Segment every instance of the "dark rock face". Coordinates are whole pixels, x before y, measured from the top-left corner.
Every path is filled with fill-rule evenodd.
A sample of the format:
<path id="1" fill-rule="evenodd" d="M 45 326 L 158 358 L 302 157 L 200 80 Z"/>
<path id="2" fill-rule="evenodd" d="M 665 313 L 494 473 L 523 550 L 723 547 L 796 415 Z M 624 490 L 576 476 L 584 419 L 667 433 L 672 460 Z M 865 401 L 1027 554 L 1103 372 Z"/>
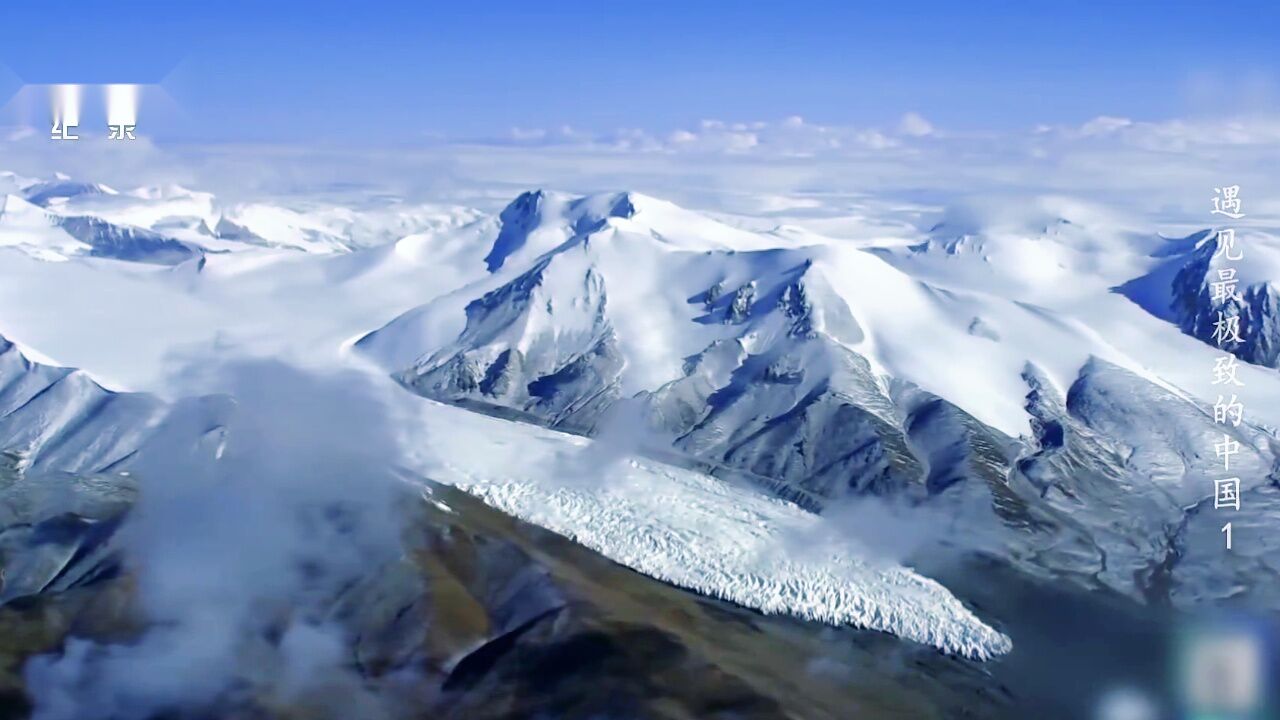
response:
<path id="1" fill-rule="evenodd" d="M 674 447 L 694 457 L 727 466 L 801 493 L 783 493 L 794 499 L 803 496 L 830 500 L 851 493 L 887 494 L 902 490 L 917 479 L 922 469 L 907 447 L 902 430 L 882 415 L 890 409 L 887 400 L 881 397 L 865 361 L 824 338 L 800 339 L 797 345 L 749 355 L 736 341 L 715 345 L 687 365 L 688 374 L 648 395 L 645 402 L 659 431 L 674 438 Z M 868 410 L 858 400 L 878 398 Z"/>
<path id="2" fill-rule="evenodd" d="M 104 186 L 93 183 L 78 182 L 71 180 L 56 180 L 39 183 L 25 189 L 23 193 L 25 199 L 34 205 L 45 207 L 55 200 L 90 195 L 102 195 L 108 192 Z"/>
<path id="3" fill-rule="evenodd" d="M 190 245 L 149 230 L 112 224 L 94 217 L 68 217 L 60 220 L 61 227 L 78 240 L 92 247 L 92 256 L 162 265 L 175 265 L 203 255 L 202 251 Z"/>
<path id="4" fill-rule="evenodd" d="M 1224 349 L 1244 361 L 1267 367 L 1280 368 L 1280 296 L 1274 283 L 1261 282 L 1238 288 L 1234 295 L 1215 299 L 1212 284 L 1219 281 L 1213 260 L 1221 251 L 1217 237 L 1204 242 L 1190 254 L 1185 266 L 1173 278 L 1172 310 L 1180 328 L 1187 334 Z M 1228 341 L 1220 345 L 1214 331 L 1220 318 L 1238 318 L 1240 342 Z"/>
<path id="5" fill-rule="evenodd" d="M 529 234 L 541 221 L 540 210 L 546 196 L 541 190 L 522 193 L 499 214 L 501 229 L 489 253 L 484 260 L 489 271 L 494 272 L 500 268 L 508 256 L 523 246 Z"/>

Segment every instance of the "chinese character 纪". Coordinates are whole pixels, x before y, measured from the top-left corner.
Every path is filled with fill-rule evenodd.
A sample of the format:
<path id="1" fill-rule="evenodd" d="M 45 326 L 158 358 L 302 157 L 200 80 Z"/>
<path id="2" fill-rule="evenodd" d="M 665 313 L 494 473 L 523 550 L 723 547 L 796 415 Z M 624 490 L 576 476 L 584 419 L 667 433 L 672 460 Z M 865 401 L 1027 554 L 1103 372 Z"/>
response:
<path id="1" fill-rule="evenodd" d="M 59 121 L 55 120 L 52 127 L 51 136 L 52 140 L 77 140 L 80 138 L 73 133 L 77 126 L 73 124 L 66 124 Z"/>
<path id="2" fill-rule="evenodd" d="M 1224 433 L 1223 438 L 1221 442 L 1215 443 L 1214 447 L 1217 457 L 1223 461 L 1224 470 L 1230 470 L 1230 465 L 1231 457 L 1240 453 L 1240 443 L 1234 439 L 1229 435 Z"/>
<path id="3" fill-rule="evenodd" d="M 1238 427 L 1243 422 L 1244 407 L 1243 403 L 1239 402 L 1236 395 L 1232 394 L 1230 400 L 1225 402 L 1223 396 L 1219 395 L 1213 409 L 1215 423 L 1228 424 Z"/>
<path id="4" fill-rule="evenodd" d="M 1239 197 L 1240 188 L 1237 184 L 1213 189 L 1216 196 L 1213 200 L 1214 209 L 1212 213 L 1226 216 L 1235 219 L 1239 219 L 1245 217 L 1241 210 L 1241 201 Z"/>
<path id="5" fill-rule="evenodd" d="M 135 140 L 134 131 L 137 125 L 129 124 L 108 124 L 109 134 L 108 140 Z"/>
<path id="6" fill-rule="evenodd" d="M 1236 261 L 1242 260 L 1244 256 L 1242 250 L 1236 250 L 1236 235 L 1234 229 L 1222 229 L 1217 231 L 1216 236 L 1218 243 L 1217 253 L 1223 254 L 1227 260 Z"/>
<path id="7" fill-rule="evenodd" d="M 1214 505 L 1215 509 L 1228 508 L 1240 510 L 1240 479 L 1236 477 L 1222 479 L 1215 479 L 1215 490 Z"/>
<path id="8" fill-rule="evenodd" d="M 1240 319 L 1238 315 L 1232 315 L 1228 316 L 1221 312 L 1217 313 L 1218 318 L 1214 325 L 1214 341 L 1219 347 L 1223 347 L 1225 343 L 1230 342 L 1235 344 L 1239 344 L 1243 342 L 1240 332 L 1239 321 Z"/>

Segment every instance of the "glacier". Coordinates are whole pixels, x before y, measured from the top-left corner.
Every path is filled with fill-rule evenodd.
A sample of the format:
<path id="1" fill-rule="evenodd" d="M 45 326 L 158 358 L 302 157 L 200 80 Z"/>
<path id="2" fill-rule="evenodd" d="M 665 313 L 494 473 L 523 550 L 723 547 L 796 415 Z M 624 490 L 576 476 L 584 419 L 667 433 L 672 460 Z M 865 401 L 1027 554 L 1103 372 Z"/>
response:
<path id="1" fill-rule="evenodd" d="M 703 474 L 643 459 L 621 458 L 599 467 L 589 441 L 482 417 L 453 417 L 449 408 L 425 406 L 423 415 L 437 415 L 410 465 L 432 477 L 476 495 L 493 507 L 561 534 L 647 575 L 767 613 L 788 614 L 837 625 L 845 624 L 887 632 L 969 657 L 988 658 L 1008 652 L 1013 644 L 1007 636 L 988 626 L 939 584 L 892 562 L 860 555 L 856 549 L 821 551 L 805 556 L 780 551 L 786 538 L 815 531 L 819 518 L 793 504 Z M 456 448 L 452 456 L 441 462 L 438 447 Z M 483 460 L 456 451 L 462 447 Z"/>

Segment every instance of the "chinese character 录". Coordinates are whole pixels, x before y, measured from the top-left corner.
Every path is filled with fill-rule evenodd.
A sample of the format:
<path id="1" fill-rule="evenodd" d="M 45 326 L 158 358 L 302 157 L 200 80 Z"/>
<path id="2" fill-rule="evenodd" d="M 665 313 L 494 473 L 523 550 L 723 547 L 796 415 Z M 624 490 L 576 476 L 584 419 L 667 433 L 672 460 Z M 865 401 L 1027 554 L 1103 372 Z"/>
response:
<path id="1" fill-rule="evenodd" d="M 108 140 L 135 140 L 134 131 L 137 125 L 129 124 L 108 124 L 109 134 Z"/>

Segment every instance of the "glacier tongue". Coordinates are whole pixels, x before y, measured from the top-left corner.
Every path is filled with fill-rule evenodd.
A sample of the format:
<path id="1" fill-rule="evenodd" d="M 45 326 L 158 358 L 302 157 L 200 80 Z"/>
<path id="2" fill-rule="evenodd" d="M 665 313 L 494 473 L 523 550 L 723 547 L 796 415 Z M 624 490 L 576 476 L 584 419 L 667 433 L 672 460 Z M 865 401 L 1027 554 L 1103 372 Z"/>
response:
<path id="1" fill-rule="evenodd" d="M 753 523 L 764 528 L 748 536 L 739 521 L 727 522 L 723 518 L 728 502 L 699 507 L 700 497 L 686 489 L 668 488 L 647 478 L 643 484 L 647 502 L 623 501 L 611 493 L 559 491 L 549 495 L 541 484 L 452 481 L 458 486 L 503 511 L 559 533 L 646 575 L 769 614 L 789 614 L 834 625 L 848 625 L 882 631 L 968 657 L 985 660 L 1012 650 L 1011 639 L 983 623 L 941 585 L 900 566 L 877 566 L 850 554 L 836 553 L 820 561 L 789 558 L 777 551 L 778 536 L 768 526 L 779 518 L 788 523 L 817 519 L 782 506 L 763 508 L 747 503 L 744 512 L 757 514 Z M 707 515 L 665 528 L 653 503 L 679 503 L 685 512 Z M 715 529 L 715 533 L 692 533 L 696 527 Z M 635 542 L 618 542 L 625 535 Z M 744 504 L 739 496 L 732 504 Z"/>
<path id="2" fill-rule="evenodd" d="M 861 557 L 857 548 L 800 549 L 790 546 L 820 531 L 821 517 L 746 487 L 657 462 L 596 452 L 592 441 L 428 403 L 420 408 L 424 434 L 414 445 L 409 462 L 427 474 L 478 496 L 494 507 L 561 534 L 645 574 L 768 613 L 788 613 L 833 624 L 847 624 L 887 632 L 957 654 L 984 659 L 1010 651 L 1010 638 L 985 624 L 941 585 L 892 562 Z"/>

